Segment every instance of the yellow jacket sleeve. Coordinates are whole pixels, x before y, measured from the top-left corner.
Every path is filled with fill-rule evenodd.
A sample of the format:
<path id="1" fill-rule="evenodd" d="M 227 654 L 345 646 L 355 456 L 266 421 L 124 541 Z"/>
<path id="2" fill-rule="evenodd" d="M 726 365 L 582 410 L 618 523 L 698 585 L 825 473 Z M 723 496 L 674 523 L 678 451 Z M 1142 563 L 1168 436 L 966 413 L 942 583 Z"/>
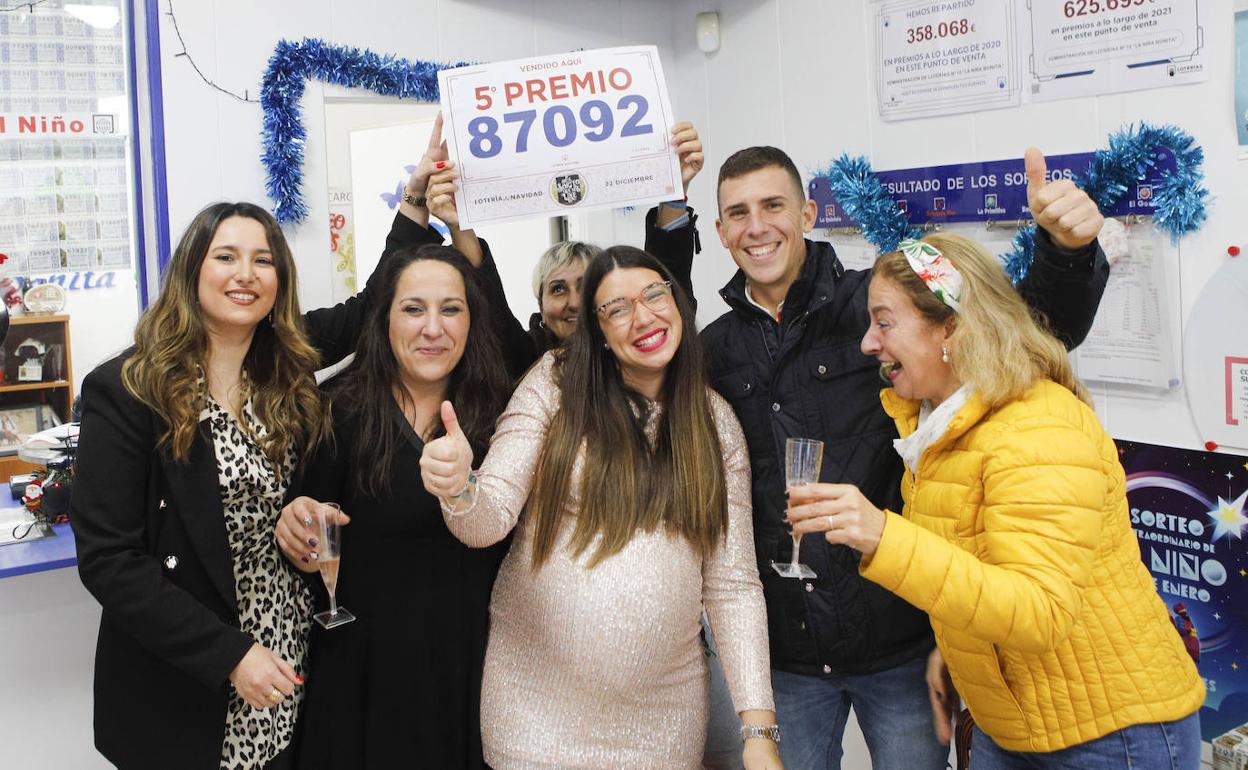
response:
<path id="1" fill-rule="evenodd" d="M 879 548 L 871 559 L 862 561 L 861 573 L 929 614 L 934 620 L 1000 646 L 1037 654 L 1051 649 L 1068 635 L 1080 610 L 1080 589 L 1090 583 L 1090 571 L 1101 528 L 1107 488 L 1099 450 L 1082 430 L 1059 419 L 1046 415 L 995 427 L 990 436 L 981 435 L 978 450 L 983 454 L 982 471 L 983 499 L 974 515 L 972 534 L 952 542 L 933 530 L 943 521 L 951 534 L 962 511 L 920 510 L 925 501 L 941 499 L 940 495 L 924 494 L 923 485 L 950 483 L 926 478 L 916 479 L 905 518 L 889 512 Z M 955 463 L 958 449 L 952 449 L 941 463 Z"/>

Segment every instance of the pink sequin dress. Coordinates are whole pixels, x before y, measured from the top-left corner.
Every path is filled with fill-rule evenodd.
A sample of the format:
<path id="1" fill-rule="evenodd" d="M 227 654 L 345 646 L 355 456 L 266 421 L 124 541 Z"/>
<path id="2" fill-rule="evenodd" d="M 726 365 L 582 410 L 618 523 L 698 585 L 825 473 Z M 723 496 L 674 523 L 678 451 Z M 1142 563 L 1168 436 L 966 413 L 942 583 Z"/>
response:
<path id="1" fill-rule="evenodd" d="M 700 767 L 707 720 L 708 678 L 699 632 L 703 605 L 709 615 L 736 710 L 773 709 L 765 608 L 753 547 L 748 454 L 741 428 L 727 403 L 712 392 L 713 413 L 724 455 L 729 508 L 728 536 L 711 558 L 703 560 L 686 540 L 658 532 L 638 532 L 624 550 L 588 570 L 585 565 L 593 548 L 575 560 L 566 546 L 573 527 L 566 526 L 550 559 L 536 572 L 531 567 L 532 531 L 521 513 L 531 487 L 534 469 L 559 397 L 550 353 L 524 378 L 500 420 L 490 451 L 478 471 L 478 493 L 472 509 L 458 516 L 443 511 L 449 529 L 465 543 L 479 547 L 499 541 L 515 526 L 517 535 L 497 577 L 490 608 L 491 626 L 483 681 L 481 725 L 486 761 L 497 770 L 579 769 L 694 770 Z M 570 506 L 578 508 L 582 458 L 574 469 Z M 648 419 L 647 434 L 654 438 L 658 406 Z"/>

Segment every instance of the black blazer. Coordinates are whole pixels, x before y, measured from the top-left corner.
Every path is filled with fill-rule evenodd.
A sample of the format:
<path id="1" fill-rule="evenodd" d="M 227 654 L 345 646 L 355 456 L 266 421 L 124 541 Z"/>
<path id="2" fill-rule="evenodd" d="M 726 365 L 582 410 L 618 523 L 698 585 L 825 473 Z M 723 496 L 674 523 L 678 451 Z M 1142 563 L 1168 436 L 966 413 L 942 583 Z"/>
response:
<path id="1" fill-rule="evenodd" d="M 216 770 L 220 763 L 230 685 L 227 677 L 255 641 L 239 629 L 232 562 L 220 499 L 214 446 L 206 425 L 201 425 L 186 462 L 176 462 L 156 449 L 164 421 L 124 389 L 120 371 L 129 351 L 97 367 L 83 380 L 80 442 L 69 518 L 76 538 L 81 581 L 103 606 L 95 662 L 95 742 L 102 755 L 121 768 Z M 366 310 L 377 290 L 372 276 L 363 293 L 342 304 L 305 314 L 307 332 L 327 365 L 353 351 Z M 440 241 L 434 233 L 397 214 L 381 263 L 398 246 Z"/>

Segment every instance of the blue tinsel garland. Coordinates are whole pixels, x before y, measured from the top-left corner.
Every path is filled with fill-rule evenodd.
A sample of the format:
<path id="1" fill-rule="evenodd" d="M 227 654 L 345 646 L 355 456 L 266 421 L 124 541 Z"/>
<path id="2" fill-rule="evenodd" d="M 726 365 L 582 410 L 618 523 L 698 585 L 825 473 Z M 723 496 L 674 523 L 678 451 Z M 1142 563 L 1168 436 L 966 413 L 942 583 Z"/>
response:
<path id="1" fill-rule="evenodd" d="M 1096 152 L 1089 168 L 1076 178 L 1076 183 L 1089 194 L 1103 211 L 1111 209 L 1129 189 L 1152 174 L 1156 164 L 1153 148 L 1164 147 L 1175 153 L 1176 170 L 1162 175 L 1162 181 L 1154 190 L 1154 226 L 1170 235 L 1172 242 L 1199 228 L 1206 218 L 1206 206 L 1209 193 L 1203 186 L 1203 151 L 1190 136 L 1174 125 L 1157 127 L 1141 121 L 1138 128 L 1133 124 L 1109 136 L 1109 147 Z M 904 237 L 917 237 L 918 232 L 884 189 L 864 157 L 852 158 L 844 154 L 825 171 L 834 195 L 850 217 L 861 227 L 864 237 L 882 252 L 892 251 Z M 1000 257 L 1007 273 L 1015 283 L 1024 278 L 1034 257 L 1036 225 L 1028 223 L 1015 234 L 1012 251 Z"/>
<path id="2" fill-rule="evenodd" d="M 317 39 L 305 38 L 298 42 L 279 40 L 262 81 L 261 102 L 264 115 L 262 136 L 264 149 L 262 159 L 268 173 L 267 192 L 275 204 L 274 214 L 278 222 L 302 222 L 309 213 L 301 195 L 306 134 L 299 105 L 307 79 L 315 79 L 341 86 L 366 89 L 382 95 L 436 102 L 439 98 L 437 70 L 463 65 L 408 60 L 351 47 L 334 45 Z"/>

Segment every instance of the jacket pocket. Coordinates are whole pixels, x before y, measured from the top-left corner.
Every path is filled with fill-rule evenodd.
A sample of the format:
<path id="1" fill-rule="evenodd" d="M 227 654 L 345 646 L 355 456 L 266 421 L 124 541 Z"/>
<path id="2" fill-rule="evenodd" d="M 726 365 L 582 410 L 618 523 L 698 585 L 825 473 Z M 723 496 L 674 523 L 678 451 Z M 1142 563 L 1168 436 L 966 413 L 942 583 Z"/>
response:
<path id="1" fill-rule="evenodd" d="M 746 437 L 750 441 L 751 461 L 755 462 L 755 453 L 759 449 L 753 445 L 762 436 L 771 435 L 770 415 L 761 394 L 765 388 L 757 378 L 753 365 L 745 364 L 711 375 L 711 387 L 728 401 L 742 426 Z"/>
<path id="2" fill-rule="evenodd" d="M 995 715 L 994 722 L 999 719 L 1001 726 L 994 728 L 998 738 L 1016 741 L 1027 740 L 1030 734 L 1027 717 L 1016 692 L 1017 684 L 1011 680 L 1018 678 L 1007 671 L 1006 663 L 996 645 L 986 644 L 992 664 L 990 673 L 995 674 L 1001 699 L 1006 708 L 994 707 Z M 1013 671 L 1015 675 L 1020 674 L 1027 676 L 1027 672 Z M 1013 729 L 1008 728 L 1014 722 Z"/>

